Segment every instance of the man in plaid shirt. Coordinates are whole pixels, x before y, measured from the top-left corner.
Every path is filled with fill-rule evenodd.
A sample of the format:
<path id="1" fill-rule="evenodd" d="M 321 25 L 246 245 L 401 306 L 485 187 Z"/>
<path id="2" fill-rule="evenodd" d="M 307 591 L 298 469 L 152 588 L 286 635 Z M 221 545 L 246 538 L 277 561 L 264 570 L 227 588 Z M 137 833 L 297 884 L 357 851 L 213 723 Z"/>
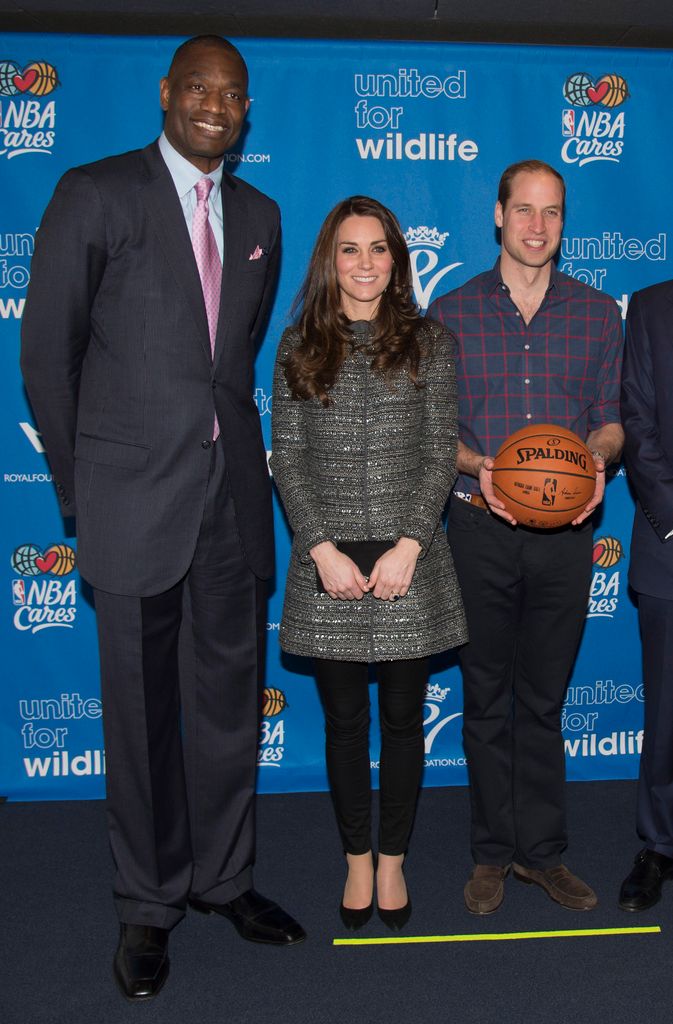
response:
<path id="1" fill-rule="evenodd" d="M 501 176 L 494 220 L 501 233 L 501 253 L 495 267 L 434 302 L 427 313 L 456 333 L 459 406 L 458 477 L 450 504 L 449 537 L 467 614 L 471 642 L 460 651 L 464 690 L 464 745 L 469 767 L 472 817 L 471 844 L 475 866 L 464 892 L 467 909 L 476 914 L 493 913 L 503 900 L 504 880 L 511 867 L 517 879 L 540 885 L 551 897 L 568 909 L 589 910 L 597 904 L 593 890 L 561 864 L 566 841 L 564 750 L 560 723 L 562 702 L 584 622 L 591 576 L 592 534 L 589 516 L 603 499 L 606 465 L 619 456 L 624 438 L 618 415 L 622 338 L 621 318 L 615 300 L 559 272 L 552 261 L 561 243 L 566 186 L 556 170 L 533 159 L 509 166 Z M 492 491 L 492 457 L 511 432 L 543 421 L 570 428 L 586 440 L 596 462 L 597 480 L 594 495 L 571 526 L 545 531 L 518 526 Z"/>

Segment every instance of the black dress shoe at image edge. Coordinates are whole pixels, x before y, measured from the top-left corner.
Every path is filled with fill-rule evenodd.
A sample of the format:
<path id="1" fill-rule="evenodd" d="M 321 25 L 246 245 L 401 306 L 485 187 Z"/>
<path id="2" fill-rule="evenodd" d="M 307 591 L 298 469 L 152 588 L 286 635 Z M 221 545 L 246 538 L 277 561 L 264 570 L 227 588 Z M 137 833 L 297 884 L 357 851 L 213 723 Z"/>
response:
<path id="1" fill-rule="evenodd" d="M 635 858 L 634 866 L 620 888 L 619 907 L 624 910 L 634 912 L 648 909 L 656 904 L 661 897 L 662 885 L 664 881 L 673 877 L 673 858 L 664 855 L 648 849 L 642 849 Z"/>
<path id="2" fill-rule="evenodd" d="M 168 930 L 152 926 L 127 924 L 122 923 L 120 927 L 120 937 L 113 963 L 114 976 L 121 991 L 127 999 L 134 1001 L 151 999 L 160 991 L 169 973 L 168 942 Z"/>
<path id="3" fill-rule="evenodd" d="M 230 920 L 243 938 L 255 942 L 279 945 L 295 944 L 306 939 L 306 933 L 299 923 L 274 902 L 251 889 L 227 903 L 221 904 L 212 904 L 194 897 L 190 898 L 188 902 L 190 907 L 204 914 L 218 914 Z"/>

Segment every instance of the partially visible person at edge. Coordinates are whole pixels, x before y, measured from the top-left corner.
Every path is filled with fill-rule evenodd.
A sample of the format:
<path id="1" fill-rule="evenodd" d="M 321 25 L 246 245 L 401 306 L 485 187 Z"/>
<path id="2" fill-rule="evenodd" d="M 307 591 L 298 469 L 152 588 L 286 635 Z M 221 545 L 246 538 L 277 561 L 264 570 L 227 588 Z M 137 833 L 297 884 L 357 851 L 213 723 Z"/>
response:
<path id="1" fill-rule="evenodd" d="M 348 870 L 340 911 L 345 927 L 360 929 L 371 917 L 375 881 L 379 916 L 392 929 L 402 928 L 411 914 L 411 904 L 403 872 L 424 760 L 422 713 L 430 655 L 466 641 L 464 617 L 450 552 L 440 519 L 454 477 L 457 437 L 453 338 L 440 326 L 422 318 L 413 302 L 408 251 L 394 214 L 373 199 L 357 196 L 337 204 L 321 227 L 300 297 L 302 313 L 280 342 L 274 378 L 272 470 L 294 533 L 280 634 L 283 651 L 311 657 L 325 713 L 327 769 Z M 380 778 L 380 819 L 378 861 L 372 855 L 368 680 L 370 665 L 376 665 L 381 731 Z"/>
<path id="2" fill-rule="evenodd" d="M 628 309 L 621 405 L 625 436 L 625 456 L 630 482 L 638 498 L 631 541 L 629 584 L 636 593 L 642 646 L 643 681 L 645 690 L 644 733 L 640 765 L 637 806 L 637 832 L 644 844 L 620 889 L 619 906 L 624 910 L 634 912 L 650 909 L 661 897 L 663 882 L 673 878 L 673 424 L 671 339 L 673 335 L 673 281 L 669 280 L 633 293 Z"/>
<path id="3" fill-rule="evenodd" d="M 280 944 L 299 942 L 306 933 L 292 917 L 253 888 L 255 771 L 259 728 L 259 687 L 266 619 L 266 581 L 274 571 L 271 496 L 260 426 L 250 387 L 253 357 L 273 297 L 280 246 L 280 217 L 276 203 L 223 169 L 223 154 L 238 140 L 249 105 L 247 68 L 239 50 L 220 36 L 199 36 L 179 45 L 159 89 L 165 131 L 148 147 L 71 170 L 60 180 L 37 235 L 22 331 L 23 376 L 44 439 L 63 513 L 77 518 L 79 568 L 94 590 L 98 626 L 107 768 L 107 813 L 115 867 L 114 896 L 121 927 L 113 971 L 123 994 L 132 1000 L 153 998 L 168 978 L 168 934 L 190 908 L 228 918 L 245 939 Z M 189 654 L 178 670 L 178 635 Z M 191 613 L 183 631 L 183 597 L 188 593 Z"/>
<path id="4" fill-rule="evenodd" d="M 471 803 L 471 849 L 475 866 L 464 892 L 467 909 L 476 914 L 490 914 L 501 904 L 509 868 L 519 880 L 540 886 L 553 899 L 568 909 L 589 910 L 597 904 L 596 894 L 561 862 L 566 847 L 565 764 L 561 722 L 562 703 L 583 627 L 590 586 L 592 558 L 591 514 L 604 498 L 605 467 L 620 454 L 624 435 L 619 422 L 619 384 L 623 341 L 620 315 L 615 300 L 559 272 L 553 261 L 561 243 L 565 198 L 565 182 L 554 168 L 536 159 L 508 166 L 501 177 L 494 221 L 501 234 L 501 254 L 494 267 L 430 305 L 429 314 L 456 334 L 459 411 L 458 478 L 450 504 L 448 533 L 466 609 L 471 642 L 460 651 L 464 690 L 464 746 L 469 768 Z M 494 494 L 492 479 L 493 456 L 510 433 L 537 422 L 557 424 L 575 430 L 592 452 L 597 472 L 595 492 L 571 526 L 545 531 L 520 527 Z"/>

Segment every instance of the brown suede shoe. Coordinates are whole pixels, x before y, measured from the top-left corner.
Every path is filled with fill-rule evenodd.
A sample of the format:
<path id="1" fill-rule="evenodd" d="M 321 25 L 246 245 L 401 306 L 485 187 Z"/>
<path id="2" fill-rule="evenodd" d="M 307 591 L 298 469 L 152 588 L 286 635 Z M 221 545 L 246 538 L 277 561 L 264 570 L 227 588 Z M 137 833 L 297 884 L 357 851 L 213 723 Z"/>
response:
<path id="1" fill-rule="evenodd" d="M 543 871 L 524 867 L 514 863 L 513 872 L 516 878 L 528 884 L 534 883 L 542 887 L 551 898 L 567 909 L 584 911 L 593 909 L 597 904 L 597 897 L 593 890 L 580 879 L 572 874 L 563 864 Z"/>
<path id="2" fill-rule="evenodd" d="M 464 898 L 466 907 L 471 913 L 479 915 L 487 915 L 496 911 L 503 901 L 504 891 L 504 880 L 510 869 L 510 864 L 503 867 L 495 865 L 483 865 L 477 864 L 474 869 L 470 878 L 464 888 Z"/>

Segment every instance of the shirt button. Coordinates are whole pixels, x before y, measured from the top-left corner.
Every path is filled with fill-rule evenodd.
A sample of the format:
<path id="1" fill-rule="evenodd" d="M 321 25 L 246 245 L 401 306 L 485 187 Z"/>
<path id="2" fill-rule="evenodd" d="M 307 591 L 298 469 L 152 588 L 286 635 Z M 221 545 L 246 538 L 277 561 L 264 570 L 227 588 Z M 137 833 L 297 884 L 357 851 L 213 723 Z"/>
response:
<path id="1" fill-rule="evenodd" d="M 206 450 L 210 448 L 212 443 L 210 440 L 205 440 L 201 442 L 201 447 Z"/>
<path id="2" fill-rule="evenodd" d="M 529 350 L 530 349 L 530 345 L 529 344 L 525 344 L 524 347 L 525 350 Z"/>
<path id="3" fill-rule="evenodd" d="M 529 420 L 532 418 L 532 414 L 531 413 L 527 413 L 526 415 L 526 419 Z"/>
<path id="4" fill-rule="evenodd" d="M 524 381 L 525 384 L 528 385 L 530 384 L 530 380 L 529 378 L 525 378 Z"/>
<path id="5" fill-rule="evenodd" d="M 520 317 L 521 315 L 519 311 L 517 311 L 516 314 L 517 317 Z"/>

